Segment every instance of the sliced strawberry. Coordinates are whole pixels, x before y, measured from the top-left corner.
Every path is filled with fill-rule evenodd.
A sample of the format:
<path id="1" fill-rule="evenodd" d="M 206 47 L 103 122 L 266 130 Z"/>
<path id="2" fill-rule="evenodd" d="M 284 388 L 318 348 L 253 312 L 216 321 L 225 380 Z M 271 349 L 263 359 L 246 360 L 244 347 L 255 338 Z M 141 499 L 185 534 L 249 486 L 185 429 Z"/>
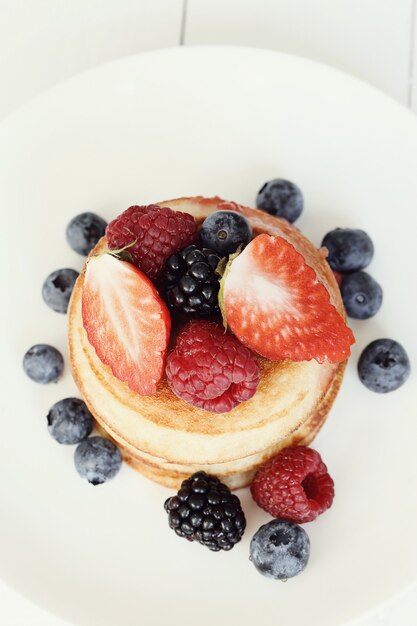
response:
<path id="1" fill-rule="evenodd" d="M 353 335 L 336 309 L 331 303 L 328 291 L 317 279 L 315 271 L 307 265 L 302 255 L 285 239 L 262 234 L 252 241 L 228 267 L 222 280 L 221 304 L 227 324 L 236 336 L 246 345 L 270 360 L 289 360 L 298 361 L 314 359 L 321 363 L 326 359 L 336 363 L 344 360 L 350 355 L 350 346 L 354 341 Z"/>
<path id="2" fill-rule="evenodd" d="M 163 372 L 171 325 L 169 312 L 152 283 L 142 272 L 129 263 L 117 259 L 109 254 L 99 256 L 91 257 L 88 262 L 85 274 L 82 298 L 82 310 L 83 324 L 90 342 L 102 362 L 110 367 L 114 375 L 119 379 L 127 383 L 132 390 L 143 396 L 154 394 Z"/>

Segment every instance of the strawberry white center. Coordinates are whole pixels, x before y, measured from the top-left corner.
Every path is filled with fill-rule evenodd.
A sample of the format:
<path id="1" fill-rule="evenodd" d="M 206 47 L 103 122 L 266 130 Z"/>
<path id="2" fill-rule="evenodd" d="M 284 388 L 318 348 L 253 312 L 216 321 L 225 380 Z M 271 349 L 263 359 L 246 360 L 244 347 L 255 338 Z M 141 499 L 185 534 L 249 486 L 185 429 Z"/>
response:
<path id="1" fill-rule="evenodd" d="M 89 330 L 89 340 L 94 345 L 99 356 L 103 362 L 110 364 L 121 380 L 131 381 L 132 375 L 139 380 L 145 377 L 155 385 L 159 381 L 155 376 L 159 371 L 166 345 L 163 339 L 165 326 L 162 317 L 162 309 L 156 300 L 152 286 L 146 277 L 138 275 L 138 271 L 128 264 L 120 261 L 107 254 L 89 260 L 86 271 L 83 300 L 86 304 L 84 322 Z M 153 360 L 157 367 L 148 367 L 148 359 Z"/>
<path id="2" fill-rule="evenodd" d="M 225 287 L 225 296 L 230 304 L 244 293 L 246 293 L 250 296 L 244 318 L 254 322 L 257 314 L 254 304 L 256 302 L 256 308 L 264 313 L 285 310 L 290 314 L 296 316 L 298 311 L 294 306 L 294 301 L 292 292 L 288 285 L 279 275 L 274 276 L 272 280 L 270 276 L 265 278 L 262 271 L 257 271 L 257 265 L 252 263 L 252 255 L 246 254 L 240 254 L 233 262 L 233 268 L 228 276 Z"/>
<path id="3" fill-rule="evenodd" d="M 331 303 L 327 289 L 318 281 L 314 269 L 307 264 L 303 256 L 285 239 L 261 234 L 254 239 L 234 261 L 223 279 L 224 297 L 224 308 L 228 325 L 240 340 L 260 354 L 273 360 L 281 359 L 306 360 L 314 358 L 320 362 L 325 358 L 341 361 L 349 354 L 349 348 L 353 338 L 343 319 Z"/>

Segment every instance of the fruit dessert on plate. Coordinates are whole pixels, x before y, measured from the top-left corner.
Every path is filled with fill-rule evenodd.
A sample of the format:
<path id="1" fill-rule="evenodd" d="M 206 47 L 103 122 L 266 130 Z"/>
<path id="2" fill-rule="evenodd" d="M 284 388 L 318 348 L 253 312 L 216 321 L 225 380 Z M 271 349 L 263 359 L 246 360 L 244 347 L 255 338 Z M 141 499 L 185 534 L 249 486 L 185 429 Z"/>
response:
<path id="1" fill-rule="evenodd" d="M 69 348 L 72 373 L 86 404 L 103 429 L 119 445 L 127 462 L 146 476 L 169 487 L 177 487 L 197 471 L 213 475 L 233 489 L 249 484 L 258 468 L 287 446 L 309 444 L 320 429 L 339 389 L 353 336 L 345 321 L 345 312 L 338 284 L 326 258 L 327 250 L 317 248 L 287 220 L 216 197 L 179 198 L 155 205 L 131 207 L 107 225 L 106 232 L 89 255 L 73 289 L 69 307 Z"/>
<path id="2" fill-rule="evenodd" d="M 144 475 L 178 491 L 164 502 L 168 523 L 178 536 L 204 545 L 212 551 L 230 550 L 241 540 L 247 523 L 239 498 L 230 490 L 247 485 L 255 502 L 275 519 L 260 527 L 250 541 L 250 560 L 262 575 L 282 581 L 302 573 L 309 559 L 311 541 L 301 525 L 313 521 L 332 505 L 335 485 L 318 451 L 308 447 L 323 424 L 340 387 L 353 336 L 345 316 L 364 321 L 377 313 L 382 305 L 382 288 L 366 269 L 374 254 L 372 239 L 362 230 L 339 227 L 327 233 L 319 250 L 292 224 L 304 208 L 301 190 L 288 180 L 273 179 L 260 188 L 254 209 L 217 198 L 183 198 L 146 206 L 131 206 L 109 224 L 93 213 L 78 214 L 69 224 L 66 233 L 69 246 L 87 258 L 81 273 L 67 267 L 52 272 L 45 280 L 41 292 L 46 305 L 58 313 L 69 313 L 69 353 L 73 375 L 83 398 L 65 398 L 54 404 L 47 415 L 48 432 L 60 444 L 77 446 L 73 458 L 78 473 L 92 485 L 104 484 L 119 472 L 123 458 Z M 393 339 L 381 338 L 364 347 L 357 364 L 360 381 L 373 392 L 384 393 L 396 390 L 409 378 L 410 364 L 405 348 Z M 22 362 L 28 377 L 40 384 L 55 382 L 61 377 L 65 360 L 55 347 L 39 343 L 27 351 Z M 94 416 L 101 427 L 101 434 L 93 434 Z"/>

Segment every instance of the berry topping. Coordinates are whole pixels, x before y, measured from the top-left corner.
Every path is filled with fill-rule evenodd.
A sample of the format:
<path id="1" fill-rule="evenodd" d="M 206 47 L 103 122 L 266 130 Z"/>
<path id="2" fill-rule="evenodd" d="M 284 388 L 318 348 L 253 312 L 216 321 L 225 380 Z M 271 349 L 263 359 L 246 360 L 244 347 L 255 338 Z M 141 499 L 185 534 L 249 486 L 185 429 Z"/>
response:
<path id="1" fill-rule="evenodd" d="M 334 484 L 318 452 L 310 448 L 302 446 L 294 446 L 285 449 L 259 469 L 251 485 L 251 492 L 256 503 L 274 517 L 290 520 L 297 523 L 302 523 L 312 521 L 332 505 L 334 494 Z"/>
<path id="2" fill-rule="evenodd" d="M 207 217 L 202 225 L 199 233 L 202 244 L 216 251 L 222 258 L 235 252 L 241 245 L 245 246 L 252 240 L 252 228 L 248 220 L 242 215 L 234 211 L 225 210 L 214 212 Z"/>
<path id="3" fill-rule="evenodd" d="M 303 210 L 303 197 L 299 188 L 292 182 L 282 179 L 274 179 L 265 183 L 258 193 L 256 200 L 256 207 L 275 216 L 283 218 L 292 223 L 300 216 Z"/>
<path id="4" fill-rule="evenodd" d="M 379 310 L 382 304 L 383 294 L 381 286 L 367 272 L 359 271 L 343 276 L 340 289 L 347 315 L 352 318 L 364 320 L 374 316 Z"/>
<path id="5" fill-rule="evenodd" d="M 229 488 L 215 477 L 208 475 L 204 472 L 198 472 L 182 482 L 181 487 L 176 495 L 167 499 L 164 505 L 165 510 L 168 514 L 169 525 L 180 537 L 184 537 L 190 541 L 196 541 L 214 551 L 229 550 L 240 541 L 246 526 L 246 520 L 238 497 L 232 494 Z"/>
<path id="6" fill-rule="evenodd" d="M 215 271 L 220 261 L 218 254 L 209 248 L 198 249 L 195 245 L 190 245 L 180 252 L 169 257 L 166 263 L 163 277 L 166 299 L 171 310 L 181 312 L 187 315 L 198 315 L 204 317 L 219 315 L 220 311 L 218 305 L 219 277 Z"/>
<path id="7" fill-rule="evenodd" d="M 131 206 L 120 215 L 107 226 L 106 233 L 109 248 L 113 250 L 127 248 L 133 263 L 138 267 L 148 276 L 154 280 L 161 272 L 169 256 L 179 251 L 194 241 L 197 235 L 197 225 L 194 219 L 190 214 L 179 211 L 174 211 L 169 208 L 156 205 L 147 206 Z"/>
<path id="8" fill-rule="evenodd" d="M 88 255 L 98 242 L 104 235 L 107 224 L 101 217 L 91 212 L 85 212 L 73 218 L 69 223 L 66 229 L 66 239 L 70 247 L 79 254 L 84 256 Z"/>
<path id="9" fill-rule="evenodd" d="M 63 373 L 64 365 L 64 361 L 60 352 L 55 348 L 46 344 L 38 344 L 33 346 L 25 353 L 23 361 L 23 367 L 25 372 L 33 381 L 41 384 L 45 384 L 57 381 Z"/>
<path id="10" fill-rule="evenodd" d="M 260 371 L 254 355 L 233 336 L 226 334 L 222 325 L 214 322 L 196 320 L 188 323 L 179 334 L 174 351 L 168 356 L 166 370 L 167 380 L 172 390 L 177 396 L 196 407 L 215 413 L 224 413 L 231 410 L 240 403 L 250 399 L 255 394 L 260 376 Z"/>
<path id="11" fill-rule="evenodd" d="M 94 421 L 92 415 L 83 401 L 77 398 L 70 397 L 59 401 L 52 406 L 47 416 L 48 430 L 52 437 L 60 444 L 74 444 L 78 443 L 87 437 L 92 432 Z"/>
<path id="12" fill-rule="evenodd" d="M 284 520 L 273 520 L 260 527 L 251 540 L 250 549 L 250 559 L 260 573 L 266 577 L 284 581 L 297 575 L 303 571 L 308 563 L 310 552 L 310 542 L 306 531 L 295 523 Z"/>
<path id="13" fill-rule="evenodd" d="M 117 259 L 109 254 L 89 258 L 86 269 L 82 297 L 82 311 L 83 323 L 89 340 L 101 361 L 110 367 L 113 373 L 118 379 L 127 383 L 131 389 L 141 395 L 151 395 L 155 393 L 163 371 L 166 352 L 170 331 L 170 315 L 153 284 L 142 272 L 129 263 Z"/>
<path id="14" fill-rule="evenodd" d="M 326 358 L 331 362 L 341 362 L 350 355 L 350 346 L 354 341 L 353 335 L 336 309 L 331 303 L 328 291 L 318 280 L 315 272 L 289 242 L 282 238 L 261 234 L 254 239 L 239 256 L 230 262 L 221 281 L 220 302 L 225 319 L 232 332 L 246 345 L 268 359 L 301 361 L 314 359 L 322 363 Z"/>
<path id="15" fill-rule="evenodd" d="M 395 341 L 390 339 L 379 339 L 370 343 L 362 352 L 358 362 L 358 371 L 359 377 L 362 383 L 371 390 L 380 393 L 385 393 L 393 391 L 400 387 L 407 379 L 410 373 L 410 362 L 407 354 L 402 345 Z"/>
<path id="16" fill-rule="evenodd" d="M 42 287 L 42 296 L 45 302 L 50 308 L 56 312 L 65 314 L 67 311 L 70 298 L 76 281 L 79 275 L 77 271 L 67 268 L 66 268 L 53 271 L 45 280 Z"/>
<path id="17" fill-rule="evenodd" d="M 106 482 L 114 477 L 120 469 L 122 462 L 122 455 L 116 445 L 111 441 L 99 436 L 93 436 L 83 441 L 77 446 L 74 456 L 74 461 L 76 469 L 80 476 L 95 486 Z"/>
<path id="18" fill-rule="evenodd" d="M 339 272 L 344 273 L 360 270 L 368 266 L 373 258 L 374 248 L 372 241 L 366 232 L 356 229 L 346 229 L 338 228 L 326 234 L 322 242 L 322 246 L 327 247 L 329 254 L 327 260 L 332 269 Z"/>

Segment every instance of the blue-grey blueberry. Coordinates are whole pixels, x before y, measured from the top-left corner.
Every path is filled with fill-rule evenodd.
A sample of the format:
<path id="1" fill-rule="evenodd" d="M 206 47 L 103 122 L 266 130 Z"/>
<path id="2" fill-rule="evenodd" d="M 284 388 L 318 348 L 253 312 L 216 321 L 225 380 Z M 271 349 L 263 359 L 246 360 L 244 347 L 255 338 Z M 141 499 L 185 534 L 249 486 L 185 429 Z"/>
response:
<path id="1" fill-rule="evenodd" d="M 346 273 L 360 270 L 366 268 L 370 263 L 374 254 L 374 247 L 371 239 L 365 231 L 357 229 L 341 228 L 336 228 L 325 235 L 321 244 L 328 249 L 328 255 L 327 260 L 332 269 L 341 273 Z"/>
<path id="2" fill-rule="evenodd" d="M 50 345 L 44 344 L 36 344 L 29 349 L 25 354 L 23 360 L 23 367 L 26 374 L 34 381 L 41 384 L 46 384 L 57 381 L 63 373 L 64 365 L 64 361 L 62 355 L 57 349 Z"/>
<path id="3" fill-rule="evenodd" d="M 42 296 L 46 304 L 54 311 L 60 313 L 66 313 L 67 311 L 69 302 L 74 286 L 79 274 L 76 270 L 68 268 L 64 268 L 55 271 L 48 275 L 43 284 L 42 289 Z"/>
<path id="4" fill-rule="evenodd" d="M 101 484 L 113 478 L 119 472 L 122 462 L 122 456 L 120 451 L 112 441 L 99 436 L 92 436 L 79 443 L 75 451 L 74 460 L 76 469 L 80 476 L 93 485 Z"/>
<path id="5" fill-rule="evenodd" d="M 74 217 L 69 223 L 66 229 L 66 239 L 71 248 L 78 253 L 85 256 L 93 249 L 98 242 L 100 238 L 104 236 L 107 222 L 99 216 L 91 212 L 84 212 Z"/>
<path id="6" fill-rule="evenodd" d="M 79 398 L 69 397 L 56 402 L 49 411 L 47 416 L 48 430 L 52 437 L 60 444 L 75 444 L 80 442 L 90 435 L 94 424 L 94 420 L 92 415 L 83 401 Z"/>
<path id="7" fill-rule="evenodd" d="M 234 211 L 217 211 L 209 215 L 202 224 L 199 235 L 203 246 L 215 251 L 222 257 L 227 256 L 235 252 L 241 246 L 246 246 L 252 239 L 252 228 L 248 220 L 242 215 Z"/>
<path id="8" fill-rule="evenodd" d="M 290 181 L 283 179 L 274 179 L 265 183 L 257 194 L 256 201 L 256 207 L 278 217 L 283 218 L 292 223 L 300 216 L 303 210 L 304 203 L 302 193 L 299 187 Z"/>
<path id="9" fill-rule="evenodd" d="M 379 310 L 382 304 L 383 296 L 382 289 L 378 282 L 374 279 L 365 271 L 359 271 L 349 274 L 343 275 L 340 290 L 344 305 L 348 316 L 357 319 L 367 319 L 375 315 Z"/>
<path id="10" fill-rule="evenodd" d="M 258 571 L 263 575 L 270 578 L 281 580 L 286 580 L 295 576 L 302 572 L 308 563 L 310 552 L 310 542 L 306 531 L 298 525 L 290 521 L 275 519 L 259 528 L 253 537 L 250 544 L 250 559 Z"/>
<path id="11" fill-rule="evenodd" d="M 371 342 L 361 353 L 358 363 L 358 372 L 360 380 L 366 387 L 375 392 L 380 393 L 385 393 L 393 391 L 399 388 L 408 379 L 410 372 L 410 362 L 407 354 L 402 345 L 391 339 L 383 338 Z"/>

